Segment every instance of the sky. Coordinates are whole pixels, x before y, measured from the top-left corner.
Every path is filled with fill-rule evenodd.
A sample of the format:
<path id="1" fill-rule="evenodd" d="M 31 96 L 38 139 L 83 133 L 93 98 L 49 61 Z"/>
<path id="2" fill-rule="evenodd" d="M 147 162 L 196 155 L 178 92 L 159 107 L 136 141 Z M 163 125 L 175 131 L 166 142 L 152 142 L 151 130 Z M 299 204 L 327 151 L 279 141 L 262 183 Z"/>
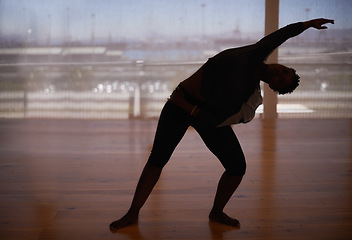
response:
<path id="1" fill-rule="evenodd" d="M 93 32 L 96 40 L 110 38 L 116 41 L 130 39 L 146 39 L 156 37 L 176 37 L 201 38 L 205 35 L 218 34 L 234 34 L 240 32 L 264 32 L 264 18 L 265 0 L 99 0 L 0 0 L 0 31 L 1 37 L 15 36 L 19 38 L 29 38 L 36 41 L 45 41 L 50 33 L 51 40 L 69 38 L 74 41 L 85 41 L 90 39 Z M 352 0 L 280 0 L 280 26 L 317 17 L 333 18 L 337 23 L 330 28 L 352 28 Z"/>

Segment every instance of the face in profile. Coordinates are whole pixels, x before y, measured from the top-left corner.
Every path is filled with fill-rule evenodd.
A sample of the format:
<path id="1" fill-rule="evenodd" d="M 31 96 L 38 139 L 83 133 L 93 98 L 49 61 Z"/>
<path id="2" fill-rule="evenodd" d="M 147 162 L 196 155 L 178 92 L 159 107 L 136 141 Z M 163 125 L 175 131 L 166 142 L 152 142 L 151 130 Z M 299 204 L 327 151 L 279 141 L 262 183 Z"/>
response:
<path id="1" fill-rule="evenodd" d="M 269 64 L 267 67 L 266 72 L 267 82 L 269 85 L 271 89 L 280 94 L 284 94 L 292 92 L 298 85 L 298 81 L 299 77 L 296 74 L 294 69 L 278 64 Z"/>

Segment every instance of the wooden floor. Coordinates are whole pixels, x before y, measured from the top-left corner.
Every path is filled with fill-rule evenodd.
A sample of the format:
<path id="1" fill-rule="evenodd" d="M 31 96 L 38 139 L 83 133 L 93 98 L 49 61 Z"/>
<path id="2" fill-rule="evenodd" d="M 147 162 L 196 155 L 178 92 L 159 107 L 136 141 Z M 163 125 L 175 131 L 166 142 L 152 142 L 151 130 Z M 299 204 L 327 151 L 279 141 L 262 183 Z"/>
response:
<path id="1" fill-rule="evenodd" d="M 223 170 L 219 162 L 206 148 L 195 131 L 190 129 L 174 153 L 154 191 L 141 212 L 139 224 L 128 227 L 116 233 L 109 233 L 108 224 L 122 216 L 128 208 L 139 176 L 150 151 L 157 122 L 153 120 L 83 120 L 11 120 L 1 119 L 0 127 L 0 240 L 29 240 L 36 239 L 45 240 L 58 239 L 62 240 L 137 239 L 163 240 L 168 239 L 265 239 L 294 240 L 317 239 L 321 240 L 352 239 L 352 120 L 292 120 L 264 121 L 257 119 L 246 125 L 239 125 L 234 128 L 245 152 L 248 168 L 243 182 L 225 210 L 228 214 L 240 220 L 242 226 L 237 229 L 209 222 L 207 218 L 213 199 L 218 179 Z"/>

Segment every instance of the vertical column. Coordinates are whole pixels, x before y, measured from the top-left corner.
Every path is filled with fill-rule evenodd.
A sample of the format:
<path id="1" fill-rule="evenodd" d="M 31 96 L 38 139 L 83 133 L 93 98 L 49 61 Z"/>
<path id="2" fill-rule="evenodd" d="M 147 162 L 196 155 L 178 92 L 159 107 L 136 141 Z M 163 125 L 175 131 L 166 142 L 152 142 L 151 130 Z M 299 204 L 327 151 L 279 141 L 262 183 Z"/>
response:
<path id="1" fill-rule="evenodd" d="M 265 36 L 273 32 L 278 29 L 279 23 L 279 0 L 265 0 Z M 278 100 L 277 98 L 277 94 L 271 90 L 267 84 L 264 84 L 264 93 L 263 116 L 264 119 L 277 119 L 277 104 Z M 267 63 L 277 63 L 278 59 L 278 51 L 277 49 L 268 57 Z"/>

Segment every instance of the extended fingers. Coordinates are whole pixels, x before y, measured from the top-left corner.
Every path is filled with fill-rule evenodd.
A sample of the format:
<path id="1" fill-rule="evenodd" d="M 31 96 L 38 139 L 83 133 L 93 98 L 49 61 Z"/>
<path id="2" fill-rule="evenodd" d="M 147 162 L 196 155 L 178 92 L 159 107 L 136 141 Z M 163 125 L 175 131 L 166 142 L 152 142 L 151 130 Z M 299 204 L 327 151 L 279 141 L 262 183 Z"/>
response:
<path id="1" fill-rule="evenodd" d="M 329 23 L 334 24 L 334 20 L 330 19 L 326 19 L 322 18 L 321 19 L 317 19 L 313 22 L 315 22 L 315 28 L 320 29 L 326 29 L 329 27 L 325 26 L 324 25 Z"/>
<path id="2" fill-rule="evenodd" d="M 329 23 L 334 24 L 334 20 L 332 19 L 320 19 L 321 23 L 319 24 L 323 25 L 321 24 L 325 24 Z"/>
<path id="3" fill-rule="evenodd" d="M 334 24 L 334 20 L 332 19 L 325 19 L 327 20 L 327 24 L 328 23 Z"/>

